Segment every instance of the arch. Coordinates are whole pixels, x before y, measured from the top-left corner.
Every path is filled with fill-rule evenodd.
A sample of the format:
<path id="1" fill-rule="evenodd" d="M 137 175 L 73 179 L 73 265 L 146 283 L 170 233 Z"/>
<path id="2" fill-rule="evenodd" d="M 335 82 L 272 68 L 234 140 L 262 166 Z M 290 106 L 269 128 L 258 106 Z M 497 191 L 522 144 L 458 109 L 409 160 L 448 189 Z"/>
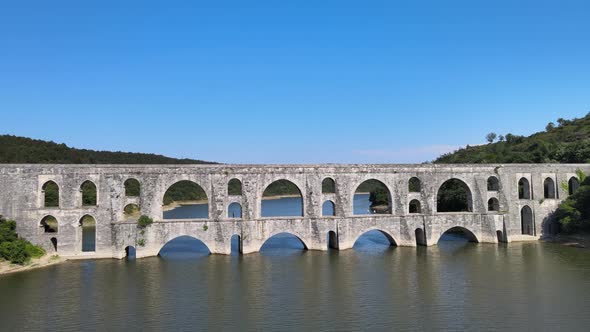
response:
<path id="1" fill-rule="evenodd" d="M 46 215 L 40 222 L 40 226 L 44 228 L 44 233 L 57 233 L 58 231 L 58 222 L 56 218 L 50 215 Z"/>
<path id="2" fill-rule="evenodd" d="M 56 182 L 52 181 L 47 181 L 47 182 L 43 184 L 42 188 L 44 199 L 44 207 L 59 207 L 59 187 Z"/>
<path id="3" fill-rule="evenodd" d="M 328 249 L 339 249 L 338 235 L 333 231 L 329 231 L 327 235 L 327 243 Z"/>
<path id="4" fill-rule="evenodd" d="M 574 194 L 577 189 L 579 188 L 580 184 L 578 178 L 574 176 L 573 176 L 569 179 L 568 184 L 568 194 L 570 195 Z"/>
<path id="5" fill-rule="evenodd" d="M 335 182 L 332 178 L 328 177 L 322 181 L 322 193 L 325 194 L 331 194 L 336 192 L 336 189 Z"/>
<path id="6" fill-rule="evenodd" d="M 410 201 L 409 206 L 409 213 L 413 214 L 417 214 L 421 213 L 421 204 L 419 200 L 415 199 L 414 199 Z"/>
<path id="7" fill-rule="evenodd" d="M 158 252 L 158 256 L 168 258 L 192 258 L 196 257 L 207 256 L 211 254 L 211 251 L 205 242 L 192 236 L 186 235 L 180 235 L 170 239 L 162 246 Z"/>
<path id="8" fill-rule="evenodd" d="M 393 205 L 391 193 L 388 187 L 382 181 L 375 179 L 368 179 L 357 185 L 353 198 L 353 214 L 356 215 L 379 214 L 391 214 Z"/>
<path id="9" fill-rule="evenodd" d="M 411 192 L 419 193 L 421 190 L 421 183 L 420 179 L 416 177 L 412 177 L 408 182 L 408 191 Z"/>
<path id="10" fill-rule="evenodd" d="M 506 240 L 504 238 L 503 231 L 499 230 L 497 230 L 496 233 L 497 237 L 497 241 L 500 243 L 501 242 L 506 242 Z"/>
<path id="11" fill-rule="evenodd" d="M 303 203 L 303 197 L 300 188 L 294 183 L 285 179 L 279 179 L 269 184 L 265 189 L 262 196 L 261 205 L 261 217 L 270 217 L 297 216 L 301 217 L 304 216 Z"/>
<path id="12" fill-rule="evenodd" d="M 425 232 L 423 228 L 416 228 L 415 231 L 416 246 L 426 246 L 427 244 L 426 240 L 426 236 Z"/>
<path id="13" fill-rule="evenodd" d="M 242 208 L 240 203 L 234 202 L 228 205 L 228 218 L 235 218 L 239 219 L 242 218 Z"/>
<path id="14" fill-rule="evenodd" d="M 141 189 L 140 183 L 137 179 L 133 178 L 129 178 L 124 182 L 125 192 L 125 196 L 130 197 L 139 197 L 140 195 L 140 187 Z"/>
<path id="15" fill-rule="evenodd" d="M 371 247 L 375 244 L 379 244 L 386 245 L 390 247 L 397 246 L 397 242 L 394 239 L 392 235 L 387 232 L 380 229 L 369 229 L 364 232 L 357 237 L 353 245 L 353 248 L 357 247 Z M 386 239 L 386 243 L 381 240 L 384 238 Z"/>
<path id="16" fill-rule="evenodd" d="M 518 187 L 519 199 L 531 199 L 530 188 L 530 184 L 528 179 L 524 177 L 522 177 L 518 182 Z"/>
<path id="17" fill-rule="evenodd" d="M 133 259 L 136 258 L 136 248 L 133 246 L 129 246 L 125 247 L 125 257 L 129 259 Z"/>
<path id="18" fill-rule="evenodd" d="M 80 189 L 82 196 L 82 200 L 81 202 L 82 206 L 96 206 L 97 204 L 97 188 L 95 184 L 91 181 L 90 180 L 86 180 L 81 184 Z"/>
<path id="19" fill-rule="evenodd" d="M 231 237 L 230 242 L 230 251 L 231 255 L 239 255 L 243 253 L 243 248 L 241 236 L 237 234 L 235 234 Z"/>
<path id="20" fill-rule="evenodd" d="M 458 239 L 456 238 L 461 237 L 469 241 L 469 242 L 473 242 L 477 243 L 480 241 L 477 237 L 474 232 L 467 228 L 462 226 L 454 226 L 441 233 L 441 234 L 437 242 L 448 240 L 450 239 L 453 240 Z M 454 236 L 450 237 L 445 235 L 452 235 L 450 234 L 457 235 L 461 235 L 459 236 Z"/>
<path id="21" fill-rule="evenodd" d="M 498 199 L 494 197 L 493 197 L 488 200 L 488 211 L 499 211 L 500 209 L 500 207 Z"/>
<path id="22" fill-rule="evenodd" d="M 94 217 L 90 215 L 84 215 L 79 221 L 79 225 L 82 230 L 82 248 L 81 248 L 83 252 L 96 252 L 96 221 Z"/>
<path id="23" fill-rule="evenodd" d="M 529 206 L 525 205 L 521 210 L 520 214 L 521 218 L 521 233 L 524 235 L 535 235 L 534 223 L 533 218 L 533 214 L 531 209 Z"/>
<path id="24" fill-rule="evenodd" d="M 456 178 L 452 178 L 444 182 L 439 188 L 437 194 L 437 212 L 473 212 L 473 203 L 471 190 L 465 182 Z"/>
<path id="25" fill-rule="evenodd" d="M 335 206 L 334 202 L 330 200 L 327 200 L 323 203 L 322 208 L 322 216 L 335 216 Z"/>
<path id="26" fill-rule="evenodd" d="M 490 176 L 487 181 L 487 190 L 490 191 L 499 191 L 499 182 L 498 178 L 494 176 Z"/>
<path id="27" fill-rule="evenodd" d="M 544 198 L 549 199 L 555 199 L 556 197 L 555 183 L 553 179 L 549 177 L 547 177 L 544 181 Z"/>
<path id="28" fill-rule="evenodd" d="M 141 214 L 140 208 L 137 204 L 132 203 L 128 204 L 124 207 L 124 216 L 123 214 L 124 219 L 132 219 L 139 218 Z"/>
<path id="29" fill-rule="evenodd" d="M 298 250 L 307 250 L 308 246 L 302 238 L 296 234 L 289 232 L 279 232 L 268 237 L 262 244 L 259 249 L 260 252 L 267 251 L 271 253 L 276 253 L 280 250 L 286 249 L 289 251 Z"/>
<path id="30" fill-rule="evenodd" d="M 171 185 L 166 191 L 162 199 L 163 209 L 163 219 L 205 219 L 209 218 L 209 203 L 207 195 L 204 189 L 200 185 L 195 182 L 187 180 L 181 180 Z"/>
<path id="31" fill-rule="evenodd" d="M 55 252 L 59 251 L 58 250 L 58 241 L 56 237 L 52 237 L 50 240 L 52 246 Z"/>
<path id="32" fill-rule="evenodd" d="M 228 195 L 233 196 L 241 196 L 242 194 L 242 182 L 238 179 L 236 178 L 232 178 L 228 183 Z"/>

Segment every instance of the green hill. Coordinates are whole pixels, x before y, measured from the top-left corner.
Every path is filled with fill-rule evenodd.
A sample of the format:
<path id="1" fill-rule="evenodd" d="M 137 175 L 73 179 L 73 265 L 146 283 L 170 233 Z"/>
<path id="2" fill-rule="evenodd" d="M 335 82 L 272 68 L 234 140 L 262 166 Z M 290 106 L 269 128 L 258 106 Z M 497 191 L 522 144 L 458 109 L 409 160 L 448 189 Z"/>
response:
<path id="1" fill-rule="evenodd" d="M 557 124 L 549 123 L 545 131 L 536 133 L 526 137 L 509 134 L 497 136 L 493 141 L 494 134 L 489 137 L 493 142 L 488 144 L 475 146 L 468 146 L 451 153 L 444 154 L 432 162 L 437 163 L 590 163 L 590 113 L 583 118 L 570 120 L 558 119 Z"/>
<path id="2" fill-rule="evenodd" d="M 36 163 L 59 164 L 212 164 L 212 162 L 190 159 L 177 159 L 155 154 L 121 152 L 99 151 L 71 148 L 64 144 L 60 144 L 46 141 L 9 135 L 0 135 L 0 163 Z"/>

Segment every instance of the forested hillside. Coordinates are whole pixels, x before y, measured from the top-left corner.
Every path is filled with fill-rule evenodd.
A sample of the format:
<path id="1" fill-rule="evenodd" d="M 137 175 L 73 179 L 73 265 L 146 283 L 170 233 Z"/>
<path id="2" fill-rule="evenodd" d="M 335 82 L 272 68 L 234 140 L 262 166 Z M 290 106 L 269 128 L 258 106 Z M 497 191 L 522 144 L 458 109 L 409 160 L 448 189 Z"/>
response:
<path id="1" fill-rule="evenodd" d="M 64 144 L 60 144 L 46 141 L 8 135 L 0 135 L 0 163 L 37 163 L 60 164 L 197 164 L 212 163 L 199 160 L 187 159 L 178 159 L 154 154 L 121 152 L 99 151 L 71 148 Z"/>
<path id="2" fill-rule="evenodd" d="M 556 124 L 552 122 L 546 125 L 546 130 L 526 137 L 513 135 L 509 133 L 503 134 L 489 133 L 486 137 L 488 144 L 475 146 L 468 146 L 454 152 L 443 155 L 436 159 L 433 163 L 554 163 L 590 163 L 590 113 L 583 118 L 570 120 L 558 119 Z"/>

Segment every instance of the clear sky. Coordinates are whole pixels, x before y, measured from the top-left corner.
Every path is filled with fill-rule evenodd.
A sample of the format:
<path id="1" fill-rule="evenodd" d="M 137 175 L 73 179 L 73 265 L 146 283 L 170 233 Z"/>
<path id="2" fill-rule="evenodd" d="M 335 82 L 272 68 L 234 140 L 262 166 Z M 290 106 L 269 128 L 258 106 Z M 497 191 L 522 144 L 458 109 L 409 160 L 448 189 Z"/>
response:
<path id="1" fill-rule="evenodd" d="M 14 1 L 0 0 L 0 132 L 60 142 L 82 148 L 160 153 L 171 156 L 240 163 L 272 163 L 359 162 L 364 163 L 423 162 L 462 145 L 483 143 L 486 132 L 526 134 L 542 130 L 550 120 L 583 116 L 590 111 L 590 1 L 517 1 L 513 0 L 377 1 L 144 1 Z"/>

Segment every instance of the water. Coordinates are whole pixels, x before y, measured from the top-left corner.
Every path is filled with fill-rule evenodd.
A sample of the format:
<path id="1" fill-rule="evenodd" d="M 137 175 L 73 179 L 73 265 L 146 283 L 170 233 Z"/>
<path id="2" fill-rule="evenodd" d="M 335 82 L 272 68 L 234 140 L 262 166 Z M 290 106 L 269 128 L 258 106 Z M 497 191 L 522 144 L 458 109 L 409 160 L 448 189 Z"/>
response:
<path id="1" fill-rule="evenodd" d="M 261 205 L 262 209 L 261 213 L 263 217 L 292 216 L 302 216 L 302 199 L 299 197 L 285 197 L 278 199 L 262 200 Z M 180 219 L 203 218 L 207 218 L 208 214 L 208 204 L 193 204 L 179 206 L 172 210 L 164 211 L 164 219 Z M 365 214 L 371 214 L 369 198 L 369 194 L 354 194 L 353 208 L 354 214 L 360 215 Z M 237 216 L 241 215 L 241 211 L 234 206 L 228 207 L 228 216 Z M 327 205 L 323 206 L 323 215 L 333 215 L 333 210 Z"/>
<path id="2" fill-rule="evenodd" d="M 458 234 L 449 234 L 437 246 L 412 248 L 390 247 L 387 239 L 376 230 L 360 237 L 352 250 L 319 252 L 302 250 L 303 244 L 293 235 L 279 234 L 268 240 L 259 254 L 237 255 L 237 242 L 232 243 L 233 251 L 231 256 L 209 255 L 207 247 L 200 241 L 185 236 L 169 243 L 161 250 L 161 257 L 121 260 L 70 261 L 60 265 L 0 277 L 0 331 L 146 330 L 177 330 L 181 331 L 210 330 L 254 331 L 263 330 L 298 331 L 335 330 L 486 330 L 495 329 L 584 331 L 590 323 L 590 251 L 544 243 L 476 244 L 467 242 Z"/>
<path id="3" fill-rule="evenodd" d="M 462 241 L 448 241 L 429 248 L 389 248 L 386 241 L 377 234 L 370 234 L 358 242 L 352 250 L 323 252 L 303 251 L 295 238 L 277 238 L 259 254 L 240 256 L 207 255 L 201 251 L 187 254 L 185 244 L 179 243 L 165 257 L 130 260 L 75 261 L 42 269 L 0 277 L 0 318 L 3 330 L 168 330 L 328 330 L 421 330 L 425 329 L 468 330 L 506 329 L 585 330 L 590 322 L 590 253 L 586 250 L 541 243 L 498 245 L 473 244 Z"/>

